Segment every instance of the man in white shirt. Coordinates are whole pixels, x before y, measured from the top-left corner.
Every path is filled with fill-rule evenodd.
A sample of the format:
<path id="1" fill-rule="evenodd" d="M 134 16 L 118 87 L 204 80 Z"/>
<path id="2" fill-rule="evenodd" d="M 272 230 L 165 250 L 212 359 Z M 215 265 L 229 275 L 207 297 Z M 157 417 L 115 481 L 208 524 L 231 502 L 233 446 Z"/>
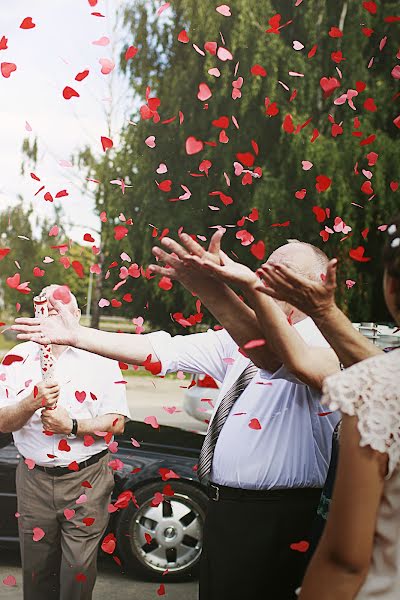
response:
<path id="1" fill-rule="evenodd" d="M 180 370 L 193 373 L 207 373 L 223 383 L 200 456 L 198 469 L 200 478 L 207 486 L 210 502 L 205 528 L 200 587 L 200 600 L 242 600 L 246 598 L 263 598 L 273 600 L 291 600 L 303 574 L 306 542 L 329 464 L 332 432 L 339 417 L 325 412 L 319 402 L 323 377 L 339 369 L 337 358 L 311 320 L 288 304 L 280 307 L 260 293 L 264 305 L 249 307 L 223 280 L 219 281 L 190 264 L 190 258 L 197 257 L 216 261 L 220 265 L 220 236 L 216 233 L 207 252 L 185 234 L 180 235 L 181 245 L 165 237 L 162 242 L 169 254 L 156 247 L 152 252 L 169 267 L 152 266 L 152 271 L 178 280 L 201 299 L 226 330 L 172 337 L 167 332 L 157 332 L 142 336 L 106 333 L 76 326 L 60 303 L 54 302 L 60 316 L 51 320 L 17 319 L 20 339 L 35 339 L 42 342 L 68 343 L 107 356 L 135 364 L 150 360 L 159 361 L 160 374 Z M 329 260 L 318 248 L 297 242 L 281 247 L 273 257 L 290 263 L 312 278 L 319 278 Z M 252 283 L 248 299 L 254 302 L 255 296 Z"/>
<path id="2" fill-rule="evenodd" d="M 52 383 L 43 383 L 39 357 L 40 346 L 33 342 L 26 342 L 14 347 L 5 357 L 0 368 L 0 431 L 13 433 L 14 442 L 21 456 L 16 475 L 19 529 L 23 574 L 24 600 L 31 600 L 90 600 L 95 582 L 98 545 L 105 531 L 109 517 L 108 508 L 114 483 L 113 473 L 109 465 L 109 446 L 113 439 L 113 434 L 123 432 L 125 419 L 129 414 L 121 372 L 116 362 L 66 345 L 54 345 L 55 369 Z M 81 313 L 72 294 L 67 309 L 72 319 L 78 324 Z M 50 286 L 43 291 L 49 296 L 57 286 Z M 56 312 L 50 305 L 48 317 L 53 318 Z"/>

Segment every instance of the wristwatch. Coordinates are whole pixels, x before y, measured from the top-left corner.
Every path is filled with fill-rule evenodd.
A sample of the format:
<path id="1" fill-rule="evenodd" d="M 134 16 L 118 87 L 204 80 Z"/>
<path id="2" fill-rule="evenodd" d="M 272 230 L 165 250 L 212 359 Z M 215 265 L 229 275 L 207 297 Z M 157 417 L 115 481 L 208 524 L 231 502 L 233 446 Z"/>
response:
<path id="1" fill-rule="evenodd" d="M 71 432 L 67 436 L 68 439 L 74 439 L 77 437 L 78 429 L 78 422 L 76 419 L 72 418 L 72 428 Z"/>

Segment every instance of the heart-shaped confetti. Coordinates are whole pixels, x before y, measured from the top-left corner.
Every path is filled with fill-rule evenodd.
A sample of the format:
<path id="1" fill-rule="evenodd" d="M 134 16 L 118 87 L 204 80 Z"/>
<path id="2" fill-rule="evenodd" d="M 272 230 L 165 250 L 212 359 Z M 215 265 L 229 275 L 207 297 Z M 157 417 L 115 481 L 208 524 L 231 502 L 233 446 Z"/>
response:
<path id="1" fill-rule="evenodd" d="M 33 535 L 32 538 L 34 542 L 40 541 L 45 536 L 45 532 L 39 527 L 34 527 L 32 531 L 33 531 Z"/>

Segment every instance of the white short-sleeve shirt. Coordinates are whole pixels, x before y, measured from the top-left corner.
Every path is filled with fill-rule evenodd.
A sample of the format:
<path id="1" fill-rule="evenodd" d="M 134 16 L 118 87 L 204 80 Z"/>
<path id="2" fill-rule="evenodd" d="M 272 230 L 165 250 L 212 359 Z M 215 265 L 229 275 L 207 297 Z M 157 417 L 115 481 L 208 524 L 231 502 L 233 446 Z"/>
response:
<path id="1" fill-rule="evenodd" d="M 114 413 L 130 418 L 126 397 L 126 391 L 122 374 L 117 362 L 79 349 L 69 347 L 56 359 L 55 378 L 61 389 L 58 403 L 65 408 L 74 419 L 89 419 L 108 414 Z M 43 409 L 38 409 L 20 430 L 13 432 L 14 443 L 23 457 L 33 459 L 36 464 L 44 466 L 68 466 L 72 461 L 81 462 L 108 447 L 104 439 L 94 436 L 95 442 L 89 446 L 84 446 L 84 438 L 67 439 L 69 451 L 58 449 L 60 440 L 66 439 L 66 435 L 55 435 L 49 436 L 43 433 L 43 427 L 40 417 Z M 17 403 L 30 394 L 37 383 L 42 380 L 39 356 L 39 345 L 33 342 L 26 342 L 15 346 L 8 354 L 22 357 L 22 361 L 14 362 L 7 366 L 0 364 L 0 408 Z"/>
<path id="2" fill-rule="evenodd" d="M 322 487 L 325 481 L 330 459 L 333 430 L 339 419 L 338 413 L 327 414 L 327 410 L 320 403 L 321 393 L 300 381 L 283 366 L 274 373 L 260 370 L 253 380 L 238 399 L 230 413 L 219 436 L 213 458 L 211 481 L 223 485 L 248 489 L 262 489 L 308 487 Z M 194 373 L 207 373 L 222 383 L 220 394 L 214 409 L 214 415 L 220 401 L 249 363 L 249 359 L 241 354 L 237 345 L 225 330 L 214 331 L 210 330 L 205 333 L 171 337 L 167 332 L 156 332 L 148 335 L 154 351 L 163 366 L 160 375 L 179 370 Z M 328 344 L 312 320 L 307 318 L 293 326 L 309 346 L 328 348 Z"/>

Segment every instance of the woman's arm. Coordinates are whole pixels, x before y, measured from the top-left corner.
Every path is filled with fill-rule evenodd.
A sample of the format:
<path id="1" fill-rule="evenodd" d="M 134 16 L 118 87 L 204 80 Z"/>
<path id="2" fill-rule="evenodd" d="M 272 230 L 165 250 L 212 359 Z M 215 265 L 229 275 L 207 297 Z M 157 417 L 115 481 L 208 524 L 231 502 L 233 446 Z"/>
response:
<path id="1" fill-rule="evenodd" d="M 368 340 L 354 328 L 351 322 L 337 306 L 335 302 L 336 276 L 337 259 L 332 259 L 328 266 L 326 277 L 324 282 L 313 281 L 295 272 L 285 265 L 267 263 L 258 271 L 266 286 L 259 286 L 259 291 L 274 298 L 288 302 L 312 317 L 314 321 L 339 358 L 340 361 L 346 368 L 360 361 L 382 353 L 382 351 Z"/>
<path id="2" fill-rule="evenodd" d="M 320 542 L 308 568 L 301 589 L 300 600 L 353 600 L 364 581 L 370 566 L 377 515 L 381 499 L 387 466 L 387 455 L 373 450 L 369 447 L 360 447 L 360 437 L 357 425 L 357 417 L 344 415 L 341 427 L 339 461 L 333 497 L 326 527 Z"/>

